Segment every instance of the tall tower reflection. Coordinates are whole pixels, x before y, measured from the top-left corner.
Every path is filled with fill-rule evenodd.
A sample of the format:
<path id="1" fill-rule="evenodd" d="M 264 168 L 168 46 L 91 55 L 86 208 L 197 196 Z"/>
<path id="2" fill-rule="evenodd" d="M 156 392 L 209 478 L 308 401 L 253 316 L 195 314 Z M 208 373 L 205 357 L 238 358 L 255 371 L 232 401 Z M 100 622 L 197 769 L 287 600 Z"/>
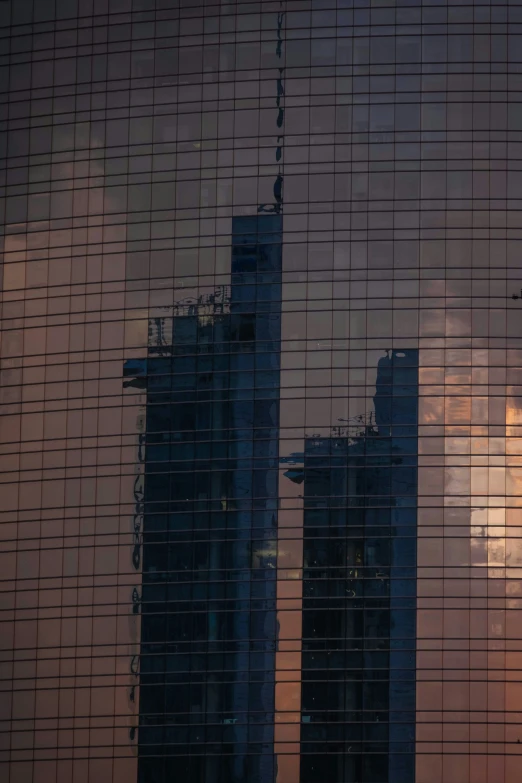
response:
<path id="1" fill-rule="evenodd" d="M 286 477 L 304 486 L 304 534 L 301 753 L 301 783 L 413 783 L 415 776 L 415 694 L 417 463 L 418 395 L 418 354 L 417 350 L 392 351 L 379 361 L 374 403 L 376 412 L 354 437 L 340 430 L 338 437 L 307 438 L 300 464 L 288 469 Z"/>
<path id="2" fill-rule="evenodd" d="M 233 220 L 231 288 L 193 303 L 153 326 L 147 359 L 125 365 L 126 383 L 147 388 L 144 466 L 143 567 L 138 746 L 140 783 L 161 783 L 175 779 L 215 783 L 270 783 L 273 779 L 274 666 L 275 644 L 275 544 L 277 523 L 281 293 L 281 217 L 275 214 Z"/>

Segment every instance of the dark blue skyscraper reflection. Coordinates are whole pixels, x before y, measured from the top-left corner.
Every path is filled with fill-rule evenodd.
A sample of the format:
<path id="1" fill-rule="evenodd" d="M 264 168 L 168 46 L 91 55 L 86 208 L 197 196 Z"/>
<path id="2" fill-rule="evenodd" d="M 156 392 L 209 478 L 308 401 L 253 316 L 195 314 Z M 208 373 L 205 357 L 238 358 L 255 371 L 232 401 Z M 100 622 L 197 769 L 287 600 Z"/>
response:
<path id="1" fill-rule="evenodd" d="M 140 672 L 139 782 L 272 783 L 275 774 L 273 748 L 276 591 L 275 568 L 278 482 L 279 392 L 281 317 L 281 216 L 261 215 L 233 220 L 231 286 L 229 294 L 207 298 L 172 318 L 172 336 L 162 333 L 144 361 L 126 365 L 127 382 L 147 389 L 147 402 L 144 462 L 145 478 L 142 544 L 143 570 Z"/>
<path id="2" fill-rule="evenodd" d="M 302 470 L 290 469 L 288 478 L 304 485 L 304 532 L 301 783 L 413 783 L 415 779 L 416 517 L 417 489 L 418 354 L 413 350 L 391 352 L 379 361 L 375 397 L 375 414 L 354 437 L 311 438 L 306 441 Z"/>

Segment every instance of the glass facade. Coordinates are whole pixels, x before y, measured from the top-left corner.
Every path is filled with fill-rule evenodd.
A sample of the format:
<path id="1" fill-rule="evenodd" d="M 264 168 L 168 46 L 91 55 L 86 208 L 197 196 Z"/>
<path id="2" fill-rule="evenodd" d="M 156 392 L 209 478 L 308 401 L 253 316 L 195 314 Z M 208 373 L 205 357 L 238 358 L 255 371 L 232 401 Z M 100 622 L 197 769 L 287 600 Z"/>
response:
<path id="1" fill-rule="evenodd" d="M 522 766 L 522 312 L 522 167 L 522 2 L 393 0 L 0 0 L 0 780 L 10 783 L 410 783 L 519 783 Z"/>

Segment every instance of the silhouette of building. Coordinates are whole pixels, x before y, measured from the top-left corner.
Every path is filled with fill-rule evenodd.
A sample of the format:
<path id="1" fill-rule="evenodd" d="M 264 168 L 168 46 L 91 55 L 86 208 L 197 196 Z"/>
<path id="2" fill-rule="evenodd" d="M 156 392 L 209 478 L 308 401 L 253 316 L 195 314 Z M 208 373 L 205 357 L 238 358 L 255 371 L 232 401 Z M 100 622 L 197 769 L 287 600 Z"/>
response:
<path id="1" fill-rule="evenodd" d="M 378 362 L 374 415 L 352 436 L 307 438 L 301 466 L 291 468 L 286 474 L 289 479 L 304 486 L 304 512 L 301 767 L 301 783 L 415 783 L 416 520 L 417 488 L 418 354 L 417 350 L 392 351 Z"/>
<path id="2" fill-rule="evenodd" d="M 275 627 L 275 541 L 277 522 L 280 346 L 281 316 L 281 218 L 274 214 L 233 220 L 231 295 L 212 296 L 183 307 L 167 322 L 173 333 L 155 323 L 146 360 L 128 362 L 124 370 L 126 382 L 146 388 L 142 551 L 143 569 L 139 704 L 139 783 L 161 783 L 175 779 L 216 783 L 272 783 L 274 772 L 273 740 Z"/>

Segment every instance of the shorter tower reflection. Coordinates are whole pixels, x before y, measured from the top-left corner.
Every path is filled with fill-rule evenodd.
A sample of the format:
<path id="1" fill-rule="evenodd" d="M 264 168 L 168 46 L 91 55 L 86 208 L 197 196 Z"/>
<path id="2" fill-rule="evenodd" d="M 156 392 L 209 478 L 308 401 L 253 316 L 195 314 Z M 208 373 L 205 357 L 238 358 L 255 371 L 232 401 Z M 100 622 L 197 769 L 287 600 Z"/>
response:
<path id="1" fill-rule="evenodd" d="M 304 488 L 303 633 L 301 715 L 301 782 L 310 783 L 414 783 L 415 721 L 416 576 L 418 356 L 417 350 L 391 351 L 379 362 L 373 414 L 360 421 L 355 436 L 351 435 L 355 427 L 335 428 L 334 437 L 307 438 L 303 455 L 292 455 L 286 477 Z"/>

